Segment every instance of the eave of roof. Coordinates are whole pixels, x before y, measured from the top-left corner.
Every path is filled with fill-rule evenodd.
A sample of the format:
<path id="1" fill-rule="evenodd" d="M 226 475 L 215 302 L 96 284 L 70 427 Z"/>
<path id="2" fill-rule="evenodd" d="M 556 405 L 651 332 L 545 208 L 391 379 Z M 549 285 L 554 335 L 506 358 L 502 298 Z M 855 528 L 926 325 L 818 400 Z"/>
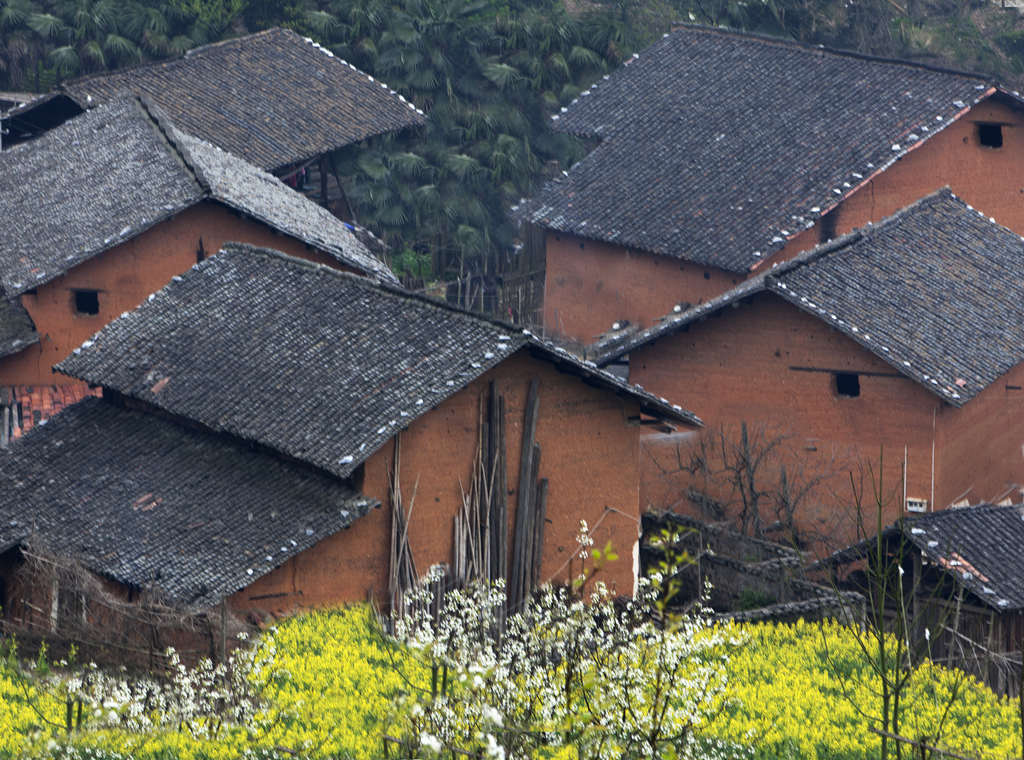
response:
<path id="1" fill-rule="evenodd" d="M 958 199 L 946 188 L 923 198 L 876 224 L 857 229 L 779 264 L 707 302 L 685 310 L 678 307 L 649 328 L 633 333 L 626 331 L 609 335 L 587 349 L 586 355 L 602 367 L 632 351 L 680 331 L 727 307 L 760 293 L 771 293 L 843 334 L 903 374 L 953 406 L 962 406 L 987 385 L 978 378 L 954 382 L 952 378 L 939 380 L 940 369 L 891 348 L 876 338 L 850 315 L 837 314 L 816 303 L 786 281 L 789 274 L 815 270 L 814 266 L 841 266 L 846 259 L 827 258 L 834 253 L 863 244 L 865 247 L 905 221 L 910 223 L 920 214 L 922 219 L 935 208 L 952 206 L 967 220 L 984 219 L 992 257 L 1000 253 L 996 243 L 1005 248 L 1007 241 L 1015 241 L 1014 254 L 1024 239 Z M 989 378 L 990 382 L 1014 365 L 1012 361 Z M 1005 347 L 1000 347 L 1000 361 L 1004 361 Z M 1012 292 L 1003 294 L 1002 298 L 1015 298 Z"/>

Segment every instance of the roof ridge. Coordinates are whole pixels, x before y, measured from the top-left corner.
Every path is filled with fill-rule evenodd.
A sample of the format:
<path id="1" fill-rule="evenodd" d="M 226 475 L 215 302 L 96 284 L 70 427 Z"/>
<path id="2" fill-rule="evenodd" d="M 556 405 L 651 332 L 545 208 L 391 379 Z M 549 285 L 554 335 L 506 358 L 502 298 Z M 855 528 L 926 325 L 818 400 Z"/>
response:
<path id="1" fill-rule="evenodd" d="M 920 209 L 934 204 L 943 198 L 949 198 L 957 202 L 966 209 L 972 208 L 956 196 L 947 185 L 897 210 L 888 216 L 876 222 L 869 221 L 841 235 L 798 253 L 792 258 L 774 265 L 760 274 L 768 278 L 776 278 L 802 266 L 811 264 L 826 256 L 864 239 L 872 238 L 880 232 Z"/>
<path id="2" fill-rule="evenodd" d="M 178 158 L 207 197 L 212 196 L 212 186 L 205 174 L 198 165 L 188 148 L 177 138 L 184 133 L 176 127 L 168 115 L 147 96 L 140 94 L 129 96 L 137 102 L 149 120 L 174 154 Z"/>
<path id="3" fill-rule="evenodd" d="M 903 58 L 874 55 L 846 48 L 833 47 L 818 43 L 812 43 L 767 33 L 736 29 L 732 27 L 701 24 L 680 23 L 674 26 L 671 31 L 662 36 L 668 36 L 682 31 L 693 30 L 745 38 L 760 42 L 781 44 L 806 50 L 810 52 L 828 53 L 834 55 L 854 58 L 865 61 L 907 66 L 934 72 L 982 80 L 994 85 L 995 81 L 993 75 L 921 62 Z"/>
<path id="4" fill-rule="evenodd" d="M 398 300 L 414 300 L 442 311 L 461 316 L 497 329 L 508 331 L 510 341 L 513 336 L 518 336 L 522 342 L 519 348 L 533 347 L 547 353 L 552 361 L 569 361 L 580 369 L 624 390 L 634 393 L 638 398 L 645 397 L 652 407 L 662 406 L 661 412 L 683 419 L 691 424 L 703 425 L 697 415 L 630 382 L 617 378 L 593 362 L 578 356 L 535 335 L 527 329 L 449 303 L 377 278 L 366 277 L 338 270 L 328 266 L 293 256 L 275 249 L 231 241 L 224 244 L 220 251 L 230 253 L 234 251 L 249 256 L 256 254 L 279 259 L 291 265 L 300 265 L 316 272 L 325 272 L 335 277 L 341 278 L 369 291 L 382 292 Z M 220 257 L 214 256 L 194 265 L 193 269 L 205 266 Z"/>
<path id="5" fill-rule="evenodd" d="M 277 26 L 265 30 L 209 43 L 189 49 L 176 55 L 146 61 L 142 61 L 129 65 L 102 71 L 64 80 L 53 90 L 48 93 L 40 93 L 40 95 L 60 93 L 76 99 L 70 93 L 69 88 L 115 75 L 172 63 L 184 60 L 192 54 L 247 39 L 265 36 L 274 31 L 290 31 Z"/>
<path id="6" fill-rule="evenodd" d="M 242 40 L 246 40 L 268 36 L 275 32 L 288 32 L 296 34 L 293 30 L 278 26 L 273 26 L 265 29 L 231 38 L 219 40 L 195 47 L 188 50 L 172 59 L 165 59 L 169 62 L 178 58 L 185 59 L 197 53 L 201 53 L 214 48 L 224 47 Z"/>
<path id="7" fill-rule="evenodd" d="M 299 264 L 311 269 L 324 271 L 334 276 L 350 279 L 365 289 L 384 290 L 390 295 L 402 298 L 409 298 L 437 308 L 442 311 L 447 311 L 471 318 L 504 329 L 527 335 L 533 335 L 520 326 L 461 307 L 439 298 L 405 288 L 400 285 L 339 270 L 326 265 L 293 256 L 274 248 L 233 241 L 228 241 L 222 246 L 221 251 L 236 250 L 260 254 L 281 259 L 293 264 Z"/>

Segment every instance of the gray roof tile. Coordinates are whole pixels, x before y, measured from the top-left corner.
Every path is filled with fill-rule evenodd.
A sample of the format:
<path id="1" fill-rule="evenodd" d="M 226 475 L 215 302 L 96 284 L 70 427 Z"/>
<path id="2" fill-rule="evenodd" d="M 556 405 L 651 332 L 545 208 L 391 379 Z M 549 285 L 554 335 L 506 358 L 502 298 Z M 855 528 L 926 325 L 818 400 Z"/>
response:
<path id="1" fill-rule="evenodd" d="M 155 108 L 135 98 L 123 98 L 79 116 L 31 142 L 0 153 L 0 211 L 6 223 L 0 227 L 0 287 L 10 297 L 47 282 L 88 259 L 135 236 L 167 218 L 208 198 L 222 202 L 335 257 L 340 263 L 393 280 L 390 270 L 370 253 L 340 220 L 266 173 L 229 154 L 179 131 Z"/>
<path id="2" fill-rule="evenodd" d="M 0 296 L 0 357 L 2 357 L 19 352 L 30 345 L 37 343 L 39 339 L 33 321 L 18 299 L 5 299 Z"/>
<path id="3" fill-rule="evenodd" d="M 126 584 L 155 592 L 169 602 L 188 607 L 205 607 L 244 587 L 292 557 L 351 524 L 374 505 L 336 478 L 221 436 L 189 429 L 159 416 L 122 408 L 93 397 L 70 407 L 0 451 L 0 546 L 23 544 L 81 561 L 87 568 Z"/>
<path id="4" fill-rule="evenodd" d="M 277 169 L 364 139 L 371 136 L 425 123 L 425 115 L 388 87 L 311 41 L 289 30 L 276 28 L 194 49 L 180 57 L 66 82 L 60 89 L 85 109 L 111 100 L 125 92 L 147 96 L 166 111 L 183 130 L 267 170 Z"/>
<path id="5" fill-rule="evenodd" d="M 57 367 L 62 372 L 141 400 L 223 432 L 254 441 L 343 477 L 409 424 L 503 360 L 524 349 L 615 393 L 626 395 L 655 416 L 700 425 L 695 417 L 514 328 L 387 285 L 263 249 L 231 243 L 218 255 L 203 262 L 153 296 L 137 310 L 111 323 Z"/>
<path id="6" fill-rule="evenodd" d="M 592 351 L 597 362 L 604 362 L 678 331 L 728 305 L 761 292 L 771 292 L 836 329 L 953 405 L 962 405 L 1024 359 L 1024 284 L 1019 275 L 1024 253 L 1024 238 L 992 221 L 945 189 L 925 198 L 876 225 L 870 225 L 794 258 L 706 303 L 666 317 L 652 327 L 618 341 L 610 341 Z"/>
<path id="7" fill-rule="evenodd" d="M 584 94 L 555 119 L 555 129 L 601 138 L 600 144 L 564 176 L 548 185 L 520 212 L 538 224 L 556 230 L 739 272 L 746 272 L 857 189 L 864 181 L 964 114 L 966 108 L 994 91 L 983 78 L 904 62 L 884 60 L 717 28 L 687 26 L 672 32 Z"/>

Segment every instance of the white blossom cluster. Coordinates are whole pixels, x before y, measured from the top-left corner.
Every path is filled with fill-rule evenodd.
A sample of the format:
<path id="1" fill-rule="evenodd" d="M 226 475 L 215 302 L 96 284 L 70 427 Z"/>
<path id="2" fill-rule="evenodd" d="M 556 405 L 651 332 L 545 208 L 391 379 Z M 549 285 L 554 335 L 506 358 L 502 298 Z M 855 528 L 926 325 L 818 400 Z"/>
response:
<path id="1" fill-rule="evenodd" d="M 576 758 L 703 758 L 750 757 L 748 749 L 729 746 L 703 736 L 709 720 L 725 707 L 725 662 L 729 649 L 740 644 L 726 628 L 713 625 L 704 606 L 686 615 L 668 615 L 660 601 L 663 582 L 661 573 L 643 581 L 638 598 L 618 605 L 601 583 L 581 577 L 575 589 L 543 587 L 525 609 L 500 622 L 506 594 L 502 583 L 479 583 L 449 593 L 432 611 L 428 595 L 433 576 L 411 598 L 407 615 L 395 621 L 395 634 L 433 673 L 429 690 L 410 689 L 395 706 L 408 756 L 425 758 L 463 756 L 508 760 L 548 755 L 560 748 L 570 748 Z M 579 541 L 584 552 L 592 543 L 585 530 Z"/>
<path id="2" fill-rule="evenodd" d="M 13 674 L 30 681 L 36 689 L 68 704 L 68 732 L 87 726 L 92 729 L 109 727 L 144 733 L 156 728 L 169 727 L 186 730 L 197 738 L 216 738 L 227 724 L 251 725 L 261 706 L 259 698 L 260 677 L 273 657 L 273 651 L 266 646 L 236 648 L 225 662 L 216 663 L 205 657 L 194 666 L 187 666 L 173 648 L 167 649 L 167 675 L 163 678 L 132 675 L 123 667 L 115 671 L 104 669 L 92 662 L 83 668 L 70 667 L 65 659 L 49 665 L 42 656 L 31 668 L 31 672 Z M 6 659 L 7 668 L 16 667 L 14 657 Z"/>

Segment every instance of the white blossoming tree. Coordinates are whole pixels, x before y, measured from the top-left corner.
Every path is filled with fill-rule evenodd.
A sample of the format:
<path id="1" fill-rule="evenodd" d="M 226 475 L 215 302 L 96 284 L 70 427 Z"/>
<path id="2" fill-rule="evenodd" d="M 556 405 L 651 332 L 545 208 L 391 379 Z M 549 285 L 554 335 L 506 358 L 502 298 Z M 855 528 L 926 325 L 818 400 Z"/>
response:
<path id="1" fill-rule="evenodd" d="M 478 583 L 449 593 L 438 610 L 425 603 L 430 577 L 404 617 L 395 621 L 395 637 L 417 655 L 417 665 L 433 669 L 430 689 L 409 689 L 397 703 L 397 724 L 403 728 L 400 757 L 468 756 L 498 760 L 551 756 L 584 758 L 720 758 L 747 755 L 744 750 L 718 743 L 704 735 L 708 722 L 725 704 L 725 662 L 729 649 L 741 643 L 728 627 L 713 625 L 702 604 L 684 615 L 669 615 L 662 600 L 671 594 L 682 559 L 667 562 L 642 583 L 637 599 L 617 604 L 602 583 L 584 573 L 572 588 L 543 587 L 523 610 L 509 616 L 503 633 L 495 626 L 506 597 L 502 585 Z M 592 543 L 583 524 L 579 540 L 584 558 Z"/>

